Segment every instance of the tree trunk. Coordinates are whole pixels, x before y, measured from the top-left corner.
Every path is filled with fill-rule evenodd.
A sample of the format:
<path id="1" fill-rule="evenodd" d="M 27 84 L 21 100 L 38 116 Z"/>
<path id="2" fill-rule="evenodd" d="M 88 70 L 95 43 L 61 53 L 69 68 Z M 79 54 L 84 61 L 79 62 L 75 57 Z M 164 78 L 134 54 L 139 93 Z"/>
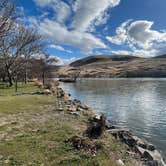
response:
<path id="1" fill-rule="evenodd" d="M 7 71 L 7 75 L 8 79 L 9 87 L 12 87 L 13 85 L 12 76 L 9 71 Z"/>
<path id="2" fill-rule="evenodd" d="M 26 85 L 28 81 L 27 75 L 28 77 L 27 69 L 26 67 L 25 71 L 24 82 Z"/>
<path id="3" fill-rule="evenodd" d="M 42 76 L 42 80 L 44 86 L 45 83 L 45 71 L 43 71 Z"/>
<path id="4" fill-rule="evenodd" d="M 27 70 L 28 62 L 26 62 L 25 67 L 25 72 L 24 79 L 24 83 L 27 84 L 28 82 L 28 71 Z"/>
<path id="5" fill-rule="evenodd" d="M 18 80 L 17 75 L 16 73 L 15 84 L 15 92 L 19 91 L 18 90 Z"/>

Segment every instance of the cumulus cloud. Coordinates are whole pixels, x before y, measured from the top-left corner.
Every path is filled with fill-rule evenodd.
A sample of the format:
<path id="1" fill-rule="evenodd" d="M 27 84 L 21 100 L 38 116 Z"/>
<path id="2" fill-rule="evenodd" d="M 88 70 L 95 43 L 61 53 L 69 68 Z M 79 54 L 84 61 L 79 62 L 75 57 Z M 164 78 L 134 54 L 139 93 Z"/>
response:
<path id="1" fill-rule="evenodd" d="M 79 48 L 84 52 L 87 53 L 91 52 L 92 49 L 97 48 L 105 48 L 106 46 L 102 41 L 91 34 L 89 33 L 83 32 L 81 33 L 77 31 L 71 31 L 67 30 L 67 28 L 52 20 L 46 19 L 42 21 L 44 22 L 39 23 L 39 30 L 42 34 L 56 42 L 61 44 L 72 45 L 73 45 Z"/>
<path id="2" fill-rule="evenodd" d="M 53 17 L 47 17 L 40 19 L 36 20 L 33 18 L 30 20 L 34 26 L 36 26 L 43 35 L 48 38 L 52 40 L 53 42 L 67 45 L 71 45 L 80 48 L 81 51 L 87 54 L 91 53 L 93 49 L 98 48 L 105 48 L 107 47 L 102 40 L 94 35 L 89 31 L 91 25 L 91 29 L 95 29 L 94 27 L 107 22 L 108 15 L 106 13 L 107 9 L 117 6 L 120 2 L 120 0 L 102 0 L 102 4 L 101 2 L 100 4 L 98 0 L 82 0 L 68 1 L 68 4 L 66 1 L 60 0 L 34 0 L 35 3 L 39 6 L 45 8 L 45 7 L 53 9 Z"/>
<path id="3" fill-rule="evenodd" d="M 70 16 L 71 12 L 71 8 L 68 4 L 61 0 L 34 0 L 37 5 L 41 7 L 48 7 L 53 9 L 54 11 L 54 13 L 56 17 L 56 21 L 61 22 L 59 23 L 64 23 L 69 16 Z"/>
<path id="4" fill-rule="evenodd" d="M 132 21 L 131 20 L 127 20 L 127 21 L 121 24 L 121 26 L 116 29 L 116 35 L 114 36 L 107 36 L 106 39 L 110 41 L 112 43 L 119 45 L 124 44 L 127 40 L 127 28 L 128 24 Z"/>
<path id="5" fill-rule="evenodd" d="M 152 30 L 152 25 L 155 23 L 150 21 L 145 20 L 141 20 L 139 21 L 132 22 L 130 26 L 129 25 L 128 33 L 129 37 L 131 41 L 131 42 L 135 44 L 135 43 L 144 48 L 148 48 L 152 46 L 153 44 L 153 42 L 163 42 L 165 41 L 166 43 L 166 33 L 154 30 Z"/>
<path id="6" fill-rule="evenodd" d="M 76 0 L 74 7 L 75 15 L 73 19 L 73 23 L 72 24 L 73 28 L 79 31 L 83 31 L 87 30 L 87 29 L 92 22 L 98 17 L 102 15 L 104 11 L 108 9 L 109 7 L 113 7 L 117 6 L 120 2 L 120 0 L 102 0 L 102 4 L 101 2 L 100 4 L 98 0 L 87 0 L 85 3 L 85 0 Z"/>
<path id="7" fill-rule="evenodd" d="M 141 20 L 135 21 L 127 20 L 129 21 L 123 22 L 121 26 L 116 29 L 116 35 L 114 36 L 106 36 L 107 40 L 114 44 L 120 45 L 125 44 L 127 44 L 130 49 L 132 50 L 132 54 L 137 55 L 135 56 L 150 57 L 155 56 L 164 53 L 166 45 L 166 33 L 165 31 L 161 31 L 153 30 L 152 28 L 152 24 L 153 26 L 154 22 L 145 20 Z"/>

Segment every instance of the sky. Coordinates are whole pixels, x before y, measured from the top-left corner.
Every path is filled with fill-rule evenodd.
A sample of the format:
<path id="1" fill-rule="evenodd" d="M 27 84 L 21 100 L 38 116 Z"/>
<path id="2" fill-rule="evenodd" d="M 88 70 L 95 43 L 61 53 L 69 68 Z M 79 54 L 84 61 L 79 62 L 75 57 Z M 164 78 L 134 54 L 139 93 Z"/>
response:
<path id="1" fill-rule="evenodd" d="M 98 55 L 102 54 L 107 55 L 132 55 L 142 57 L 151 57 L 159 55 L 166 54 L 166 23 L 165 19 L 166 15 L 166 0 L 18 0 L 18 11 L 22 13 L 22 18 L 21 19 L 26 25 L 34 28 L 43 35 L 46 45 L 47 52 L 51 55 L 59 58 L 59 64 L 67 64 L 75 60 L 91 55 Z"/>

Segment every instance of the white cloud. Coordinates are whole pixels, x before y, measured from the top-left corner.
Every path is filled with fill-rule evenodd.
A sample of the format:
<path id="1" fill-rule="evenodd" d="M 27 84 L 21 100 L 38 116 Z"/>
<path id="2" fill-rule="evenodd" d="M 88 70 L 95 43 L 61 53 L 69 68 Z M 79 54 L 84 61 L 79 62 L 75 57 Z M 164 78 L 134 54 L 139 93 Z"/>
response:
<path id="1" fill-rule="evenodd" d="M 137 44 L 143 48 L 148 48 L 152 46 L 153 44 L 153 42 L 163 42 L 165 41 L 166 43 L 166 33 L 154 30 L 151 29 L 153 24 L 155 23 L 150 21 L 144 20 L 138 20 L 140 21 L 136 21 L 130 24 L 132 25 L 129 26 L 128 33 L 129 37 L 132 43 Z"/>
<path id="2" fill-rule="evenodd" d="M 52 20 L 46 19 L 42 21 L 44 22 L 39 23 L 39 30 L 41 33 L 42 34 L 56 42 L 61 44 L 72 45 L 73 45 L 80 48 L 83 52 L 88 53 L 95 48 L 106 48 L 106 46 L 102 41 L 91 34 L 90 33 L 82 32 L 83 33 L 76 31 L 71 31 L 67 30 L 67 28 Z"/>
<path id="3" fill-rule="evenodd" d="M 101 4 L 98 0 L 76 0 L 74 7 L 75 15 L 73 19 L 72 27 L 78 31 L 86 31 L 92 22 L 98 17 L 103 14 L 103 12 L 107 10 L 109 7 L 113 7 L 117 6 L 120 2 L 120 0 L 102 0 Z"/>
<path id="4" fill-rule="evenodd" d="M 73 53 L 72 52 L 71 50 L 67 50 L 63 48 L 63 47 L 59 45 L 52 44 L 48 47 L 53 48 L 57 50 L 69 53 Z"/>
<path id="5" fill-rule="evenodd" d="M 166 51 L 166 33 L 163 29 L 163 31 L 152 30 L 152 26 L 154 23 L 150 21 L 144 20 L 133 21 L 129 20 L 129 21 L 124 22 L 121 26 L 116 29 L 116 35 L 114 36 L 107 36 L 106 39 L 112 43 L 119 45 L 127 44 L 128 46 L 131 50 L 133 55 L 144 57 L 151 57 L 155 56 L 160 55 Z"/>
<path id="6" fill-rule="evenodd" d="M 53 9 L 54 11 L 54 13 L 56 20 L 57 21 L 61 23 L 64 23 L 69 16 L 70 16 L 71 12 L 71 8 L 68 4 L 61 0 L 34 0 L 37 5 L 41 7 L 48 7 Z"/>
<path id="7" fill-rule="evenodd" d="M 132 21 L 131 20 L 127 20 L 127 21 L 121 24 L 121 26 L 116 29 L 116 35 L 114 36 L 107 36 L 106 39 L 110 41 L 110 42 L 115 44 L 120 45 L 125 43 L 127 39 L 127 28 L 128 24 Z"/>
<path id="8" fill-rule="evenodd" d="M 110 51 L 114 54 L 119 55 L 132 55 L 132 52 L 131 51 L 123 50 L 119 50 L 115 51 Z"/>
<path id="9" fill-rule="evenodd" d="M 61 0 L 34 0 L 35 3 L 39 6 L 44 8 L 45 7 L 53 9 L 53 14 L 52 12 L 53 17 L 47 17 L 36 20 L 32 18 L 28 21 L 31 21 L 33 25 L 35 25 L 41 33 L 42 34 L 46 37 L 53 42 L 61 44 L 70 45 L 80 48 L 80 50 L 84 53 L 88 54 L 92 52 L 94 48 L 105 48 L 107 47 L 101 39 L 97 37 L 88 31 L 88 28 L 92 25 L 94 30 L 96 25 L 97 26 L 106 23 L 108 16 L 106 13 L 107 9 L 113 7 L 117 6 L 120 2 L 120 0 L 102 0 L 102 4 L 101 2 L 100 4 L 98 0 L 81 0 L 69 1 L 67 4 L 65 1 Z"/>
<path id="10" fill-rule="evenodd" d="M 40 6 L 43 7 L 47 5 L 48 5 L 54 1 L 55 0 L 34 0 L 35 3 Z"/>
<path id="11" fill-rule="evenodd" d="M 56 65 L 63 66 L 68 65 L 73 62 L 79 59 L 75 57 L 70 58 L 66 59 L 68 58 L 61 58 L 57 56 L 55 57 L 58 59 L 58 63 L 57 61 Z"/>

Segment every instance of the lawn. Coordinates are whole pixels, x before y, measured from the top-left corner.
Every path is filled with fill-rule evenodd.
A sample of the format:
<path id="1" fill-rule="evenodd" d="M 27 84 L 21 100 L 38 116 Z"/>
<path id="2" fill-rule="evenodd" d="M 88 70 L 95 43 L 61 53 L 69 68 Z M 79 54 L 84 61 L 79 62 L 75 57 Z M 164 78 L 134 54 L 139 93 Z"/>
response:
<path id="1" fill-rule="evenodd" d="M 104 147 L 94 156 L 90 152 L 82 150 L 80 151 L 73 148 L 70 144 L 66 144 L 65 140 L 75 135 L 82 136 L 87 127 L 87 122 L 89 117 L 89 113 L 82 111 L 79 117 L 71 114 L 65 110 L 58 110 L 59 104 L 65 105 L 64 99 L 57 99 L 56 96 L 38 95 L 20 95 L 16 96 L 11 95 L 14 89 L 3 89 L 3 93 L 6 96 L 0 96 L 0 166 L 61 166 L 101 166 L 116 166 L 115 161 L 119 159 L 122 159 L 126 161 L 126 166 L 131 166 L 135 165 L 130 157 L 125 153 L 127 147 L 113 138 L 110 134 L 106 133 L 100 138 L 97 140 L 89 140 L 92 141 L 96 141 Z M 19 91 L 24 92 L 29 92 L 39 89 L 30 84 L 26 87 L 22 83 L 19 86 Z"/>
<path id="2" fill-rule="evenodd" d="M 35 84 L 31 82 L 27 84 L 26 84 L 23 82 L 19 82 L 18 85 L 18 91 L 17 91 L 18 93 L 23 92 L 32 92 L 42 90 L 36 86 L 33 85 Z M 15 86 L 9 87 L 7 87 L 7 85 L 1 82 L 0 83 L 0 95 L 9 95 L 17 93 L 15 91 Z"/>

